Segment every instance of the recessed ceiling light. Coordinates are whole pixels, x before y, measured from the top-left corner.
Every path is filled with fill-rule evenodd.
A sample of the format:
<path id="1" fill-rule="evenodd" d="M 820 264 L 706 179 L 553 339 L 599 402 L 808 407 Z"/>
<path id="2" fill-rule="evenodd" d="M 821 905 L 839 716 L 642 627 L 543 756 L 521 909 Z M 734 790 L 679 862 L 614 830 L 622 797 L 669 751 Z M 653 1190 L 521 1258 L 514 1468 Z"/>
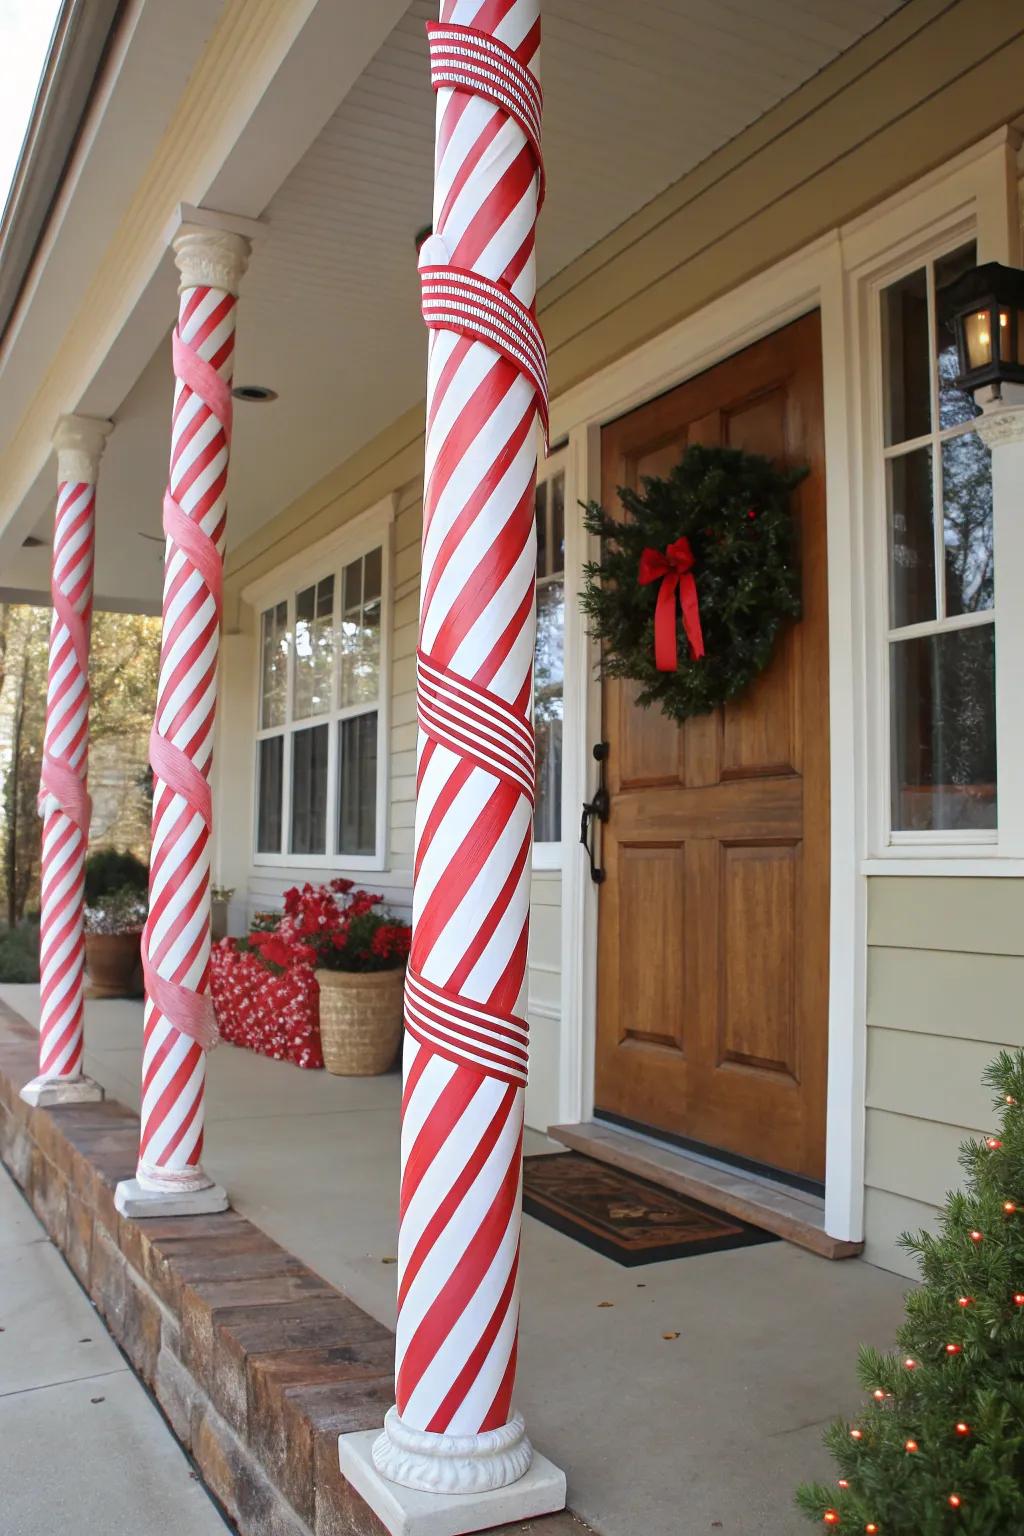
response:
<path id="1" fill-rule="evenodd" d="M 254 385 L 239 385 L 232 389 L 233 397 L 244 402 L 255 403 L 264 403 L 273 401 L 278 398 L 278 393 L 269 387 Z"/>

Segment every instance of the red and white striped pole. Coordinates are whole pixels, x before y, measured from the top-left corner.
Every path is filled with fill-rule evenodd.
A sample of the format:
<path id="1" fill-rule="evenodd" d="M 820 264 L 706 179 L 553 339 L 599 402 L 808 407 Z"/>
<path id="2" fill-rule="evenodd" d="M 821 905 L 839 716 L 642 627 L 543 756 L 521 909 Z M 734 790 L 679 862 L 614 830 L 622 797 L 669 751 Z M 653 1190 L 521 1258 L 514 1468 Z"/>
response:
<path id="1" fill-rule="evenodd" d="M 53 611 L 50 634 L 46 718 L 39 802 L 43 823 L 40 905 L 40 1038 L 39 1075 L 22 1089 L 21 1098 L 34 1106 L 102 1100 L 103 1089 L 83 1073 L 84 973 L 84 874 L 90 815 L 87 774 L 90 699 L 88 669 L 93 593 L 96 487 L 99 465 L 111 422 L 66 415 L 59 420 L 52 439 L 58 457 L 58 490 L 53 547 L 51 585 Z"/>
<path id="2" fill-rule="evenodd" d="M 140 1150 L 137 1177 L 117 1186 L 116 1207 L 125 1215 L 194 1214 L 226 1209 L 228 1197 L 202 1170 L 206 1054 L 218 1038 L 209 991 L 210 927 L 211 773 L 227 505 L 226 493 L 232 418 L 231 388 L 238 286 L 248 264 L 249 241 L 240 235 L 208 227 L 183 231 L 172 243 L 181 277 L 178 322 L 172 341 L 175 381 L 168 490 L 163 501 L 166 544 L 161 655 L 156 714 L 149 748 L 154 778 L 149 913 L 143 937 L 145 1004 Z"/>
<path id="3" fill-rule="evenodd" d="M 428 25 L 432 82 L 437 94 L 433 233 L 419 252 L 423 310 L 429 330 L 425 487 L 418 677 L 419 732 L 412 944 L 406 990 L 396 1402 L 372 1448 L 373 1470 L 391 1483 L 463 1501 L 445 1529 L 463 1531 L 563 1507 L 565 1478 L 548 1464 L 538 1480 L 523 1419 L 512 1407 L 518 1339 L 522 1140 L 529 1040 L 525 1012 L 534 784 L 532 705 L 536 553 L 534 510 L 538 417 L 546 418 L 546 359 L 535 315 L 535 223 L 542 190 L 539 0 L 443 0 L 440 22 Z M 341 1444 L 342 1468 L 387 1524 L 392 1506 L 367 1474 L 365 1446 Z M 523 1499 L 497 1493 L 525 1478 Z"/>

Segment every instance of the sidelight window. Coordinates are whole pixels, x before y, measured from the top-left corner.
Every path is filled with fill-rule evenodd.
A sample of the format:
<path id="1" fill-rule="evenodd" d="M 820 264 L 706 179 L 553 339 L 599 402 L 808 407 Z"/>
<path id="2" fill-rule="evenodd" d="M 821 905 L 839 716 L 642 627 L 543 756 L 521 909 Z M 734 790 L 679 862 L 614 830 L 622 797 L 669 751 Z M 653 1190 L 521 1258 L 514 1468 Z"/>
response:
<path id="1" fill-rule="evenodd" d="M 979 408 L 956 386 L 957 358 L 954 337 L 943 310 L 942 288 L 977 261 L 973 241 L 917 267 L 881 290 L 881 314 L 887 590 L 886 638 L 889 696 L 891 841 L 993 841 L 997 825 L 995 669 L 996 626 L 991 455 L 973 427 Z"/>

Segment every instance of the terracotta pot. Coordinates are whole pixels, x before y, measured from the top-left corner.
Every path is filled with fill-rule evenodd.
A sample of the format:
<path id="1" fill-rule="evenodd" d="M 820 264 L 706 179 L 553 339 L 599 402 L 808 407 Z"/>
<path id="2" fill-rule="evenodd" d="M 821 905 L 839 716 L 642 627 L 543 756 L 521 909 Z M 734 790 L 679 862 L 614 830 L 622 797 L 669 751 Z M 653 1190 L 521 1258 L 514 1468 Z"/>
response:
<path id="1" fill-rule="evenodd" d="M 402 1037 L 405 967 L 387 971 L 360 973 L 317 970 L 315 974 L 320 989 L 319 1010 L 321 1042 L 325 1067 L 335 1075 L 381 1075 L 393 1066 Z"/>
<path id="2" fill-rule="evenodd" d="M 90 985 L 90 995 L 97 997 L 124 997 L 137 996 L 141 989 L 141 932 L 111 934 L 85 934 L 86 967 Z"/>

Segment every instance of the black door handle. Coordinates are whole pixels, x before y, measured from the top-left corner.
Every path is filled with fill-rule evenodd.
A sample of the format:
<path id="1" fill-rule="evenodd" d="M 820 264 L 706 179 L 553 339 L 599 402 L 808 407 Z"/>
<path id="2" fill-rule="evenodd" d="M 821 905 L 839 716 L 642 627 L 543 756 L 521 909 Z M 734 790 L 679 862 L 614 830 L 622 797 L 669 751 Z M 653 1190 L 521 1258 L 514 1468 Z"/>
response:
<path id="1" fill-rule="evenodd" d="M 605 784 L 604 765 L 609 753 L 609 743 L 599 742 L 593 746 L 593 755 L 600 768 L 599 784 L 592 799 L 583 803 L 581 821 L 580 842 L 588 854 L 592 882 L 602 884 L 606 878 L 606 871 L 596 862 L 594 842 L 590 835 L 591 822 L 595 819 L 606 824 L 610 811 L 610 797 Z"/>

